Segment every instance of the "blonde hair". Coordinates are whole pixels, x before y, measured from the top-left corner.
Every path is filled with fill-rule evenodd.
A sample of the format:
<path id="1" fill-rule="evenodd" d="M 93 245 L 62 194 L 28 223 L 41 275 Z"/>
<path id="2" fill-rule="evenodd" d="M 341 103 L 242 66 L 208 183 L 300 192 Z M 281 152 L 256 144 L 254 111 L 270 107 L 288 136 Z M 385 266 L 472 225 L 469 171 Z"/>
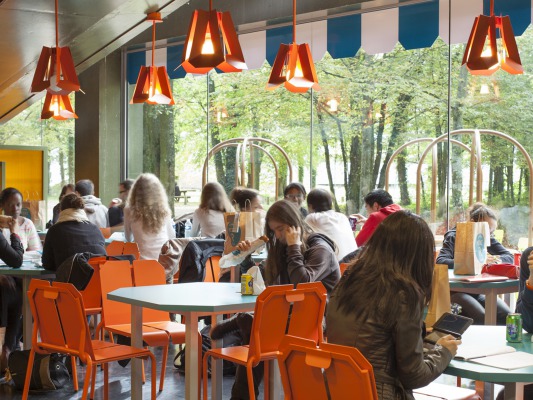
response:
<path id="1" fill-rule="evenodd" d="M 208 182 L 202 189 L 200 201 L 199 208 L 206 210 L 213 210 L 227 212 L 233 211 L 233 208 L 226 194 L 222 185 L 217 182 Z"/>
<path id="2" fill-rule="evenodd" d="M 129 210 L 133 221 L 141 221 L 144 231 L 155 233 L 164 225 L 165 221 L 171 214 L 168 202 L 168 198 L 165 190 L 159 179 L 154 174 L 148 173 L 142 173 L 135 181 L 131 189 L 128 197 L 126 206 Z"/>

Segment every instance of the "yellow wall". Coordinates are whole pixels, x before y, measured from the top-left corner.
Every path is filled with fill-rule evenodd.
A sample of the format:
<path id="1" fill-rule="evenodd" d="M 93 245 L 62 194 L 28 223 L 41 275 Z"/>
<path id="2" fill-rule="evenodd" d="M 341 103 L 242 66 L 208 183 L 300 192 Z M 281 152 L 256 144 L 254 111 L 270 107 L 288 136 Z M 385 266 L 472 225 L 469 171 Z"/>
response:
<path id="1" fill-rule="evenodd" d="M 0 147 L 0 161 L 5 162 L 5 180 L 4 187 L 15 187 L 23 194 L 24 200 L 40 200 L 44 199 L 43 194 L 43 150 L 2 149 Z"/>

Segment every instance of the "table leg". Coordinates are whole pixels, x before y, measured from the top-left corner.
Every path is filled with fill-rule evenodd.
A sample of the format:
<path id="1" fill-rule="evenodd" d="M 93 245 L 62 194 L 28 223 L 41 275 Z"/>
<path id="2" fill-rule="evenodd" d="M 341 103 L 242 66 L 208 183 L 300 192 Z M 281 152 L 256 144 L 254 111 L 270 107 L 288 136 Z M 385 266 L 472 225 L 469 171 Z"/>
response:
<path id="1" fill-rule="evenodd" d="M 515 385 L 515 383 L 506 383 L 505 385 L 504 400 L 523 400 L 524 398 L 524 383 L 518 383 L 518 381 Z"/>
<path id="2" fill-rule="evenodd" d="M 487 292 L 485 299 L 485 325 L 496 325 L 497 303 L 497 294 L 493 289 Z"/>
<path id="3" fill-rule="evenodd" d="M 142 307 L 131 305 L 131 324 L 132 332 L 131 343 L 133 347 L 141 348 L 143 347 L 142 332 Z M 142 360 L 138 358 L 133 358 L 131 361 L 132 365 L 131 370 L 131 400 L 137 400 L 142 399 Z"/>
<path id="4" fill-rule="evenodd" d="M 199 314 L 194 312 L 182 313 L 186 319 L 186 331 L 185 336 L 186 340 L 185 345 L 185 362 L 186 360 L 185 372 L 186 382 L 185 399 L 190 400 L 198 400 L 200 395 L 198 391 L 198 384 L 199 380 L 198 371 L 198 364 L 201 360 L 198 360 L 198 350 L 200 345 L 198 341 L 198 320 Z"/>
<path id="5" fill-rule="evenodd" d="M 222 387 L 223 367 L 223 363 L 222 359 L 217 359 L 211 358 L 211 399 L 218 400 L 222 400 Z M 223 321 L 223 314 L 218 314 L 216 315 L 212 315 L 212 324 L 217 324 Z M 223 347 L 223 340 L 212 340 L 211 342 L 212 348 L 219 348 Z"/>
<path id="6" fill-rule="evenodd" d="M 187 205 L 188 202 L 187 197 L 186 191 L 183 192 L 184 200 L 184 205 Z"/>
<path id="7" fill-rule="evenodd" d="M 23 349 L 27 350 L 31 349 L 32 344 L 31 339 L 32 334 L 33 322 L 30 305 L 27 294 L 32 277 L 27 276 L 23 276 L 22 279 L 23 288 L 22 286 L 23 302 Z"/>

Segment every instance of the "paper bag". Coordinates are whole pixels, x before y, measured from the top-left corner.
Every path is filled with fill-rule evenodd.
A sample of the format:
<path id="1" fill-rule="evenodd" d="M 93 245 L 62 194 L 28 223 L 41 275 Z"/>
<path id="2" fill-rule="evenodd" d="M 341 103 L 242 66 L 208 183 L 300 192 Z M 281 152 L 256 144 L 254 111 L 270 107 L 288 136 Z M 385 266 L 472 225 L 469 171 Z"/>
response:
<path id="1" fill-rule="evenodd" d="M 261 272 L 258 266 L 252 266 L 247 272 L 247 274 L 251 275 L 253 280 L 253 295 L 258 295 L 260 294 L 265 290 L 266 286 L 263 279 Z"/>
<path id="2" fill-rule="evenodd" d="M 459 222 L 456 228 L 456 236 L 454 254 L 454 273 L 460 275 L 475 275 L 480 274 L 487 257 L 487 248 L 490 244 L 490 234 L 489 227 L 487 222 Z"/>
<path id="3" fill-rule="evenodd" d="M 428 308 L 428 312 L 425 319 L 427 327 L 433 326 L 434 323 L 440 318 L 443 313 L 451 311 L 450 288 L 448 274 L 448 266 L 444 264 L 436 264 L 434 268 L 432 280 L 432 294 Z"/>
<path id="4" fill-rule="evenodd" d="M 25 217 L 31 220 L 34 224 L 37 230 L 44 230 L 46 223 L 46 204 L 44 200 L 41 200 L 37 192 L 26 196 L 26 200 L 22 202 L 21 216 Z"/>
<path id="5" fill-rule="evenodd" d="M 263 230 L 261 214 L 258 212 L 229 212 L 224 214 L 225 226 L 226 228 L 224 250 L 224 254 L 228 254 L 235 250 L 239 242 L 246 240 L 252 241 L 258 238 L 263 234 Z"/>

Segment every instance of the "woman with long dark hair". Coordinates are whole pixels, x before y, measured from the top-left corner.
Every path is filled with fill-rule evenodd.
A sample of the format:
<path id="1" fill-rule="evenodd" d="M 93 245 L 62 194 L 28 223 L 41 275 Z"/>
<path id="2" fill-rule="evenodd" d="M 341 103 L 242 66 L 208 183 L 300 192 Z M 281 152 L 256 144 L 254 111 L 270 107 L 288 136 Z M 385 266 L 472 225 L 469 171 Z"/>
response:
<path id="1" fill-rule="evenodd" d="M 448 335 L 440 339 L 432 350 L 425 352 L 423 348 L 423 313 L 431 298 L 434 240 L 431 230 L 423 219 L 408 211 L 401 210 L 387 217 L 378 227 L 362 251 L 359 257 L 352 262 L 330 298 L 327 313 L 327 326 L 328 342 L 358 348 L 373 366 L 379 400 L 413 399 L 412 389 L 426 386 L 442 373 L 456 353 L 460 341 Z"/>

